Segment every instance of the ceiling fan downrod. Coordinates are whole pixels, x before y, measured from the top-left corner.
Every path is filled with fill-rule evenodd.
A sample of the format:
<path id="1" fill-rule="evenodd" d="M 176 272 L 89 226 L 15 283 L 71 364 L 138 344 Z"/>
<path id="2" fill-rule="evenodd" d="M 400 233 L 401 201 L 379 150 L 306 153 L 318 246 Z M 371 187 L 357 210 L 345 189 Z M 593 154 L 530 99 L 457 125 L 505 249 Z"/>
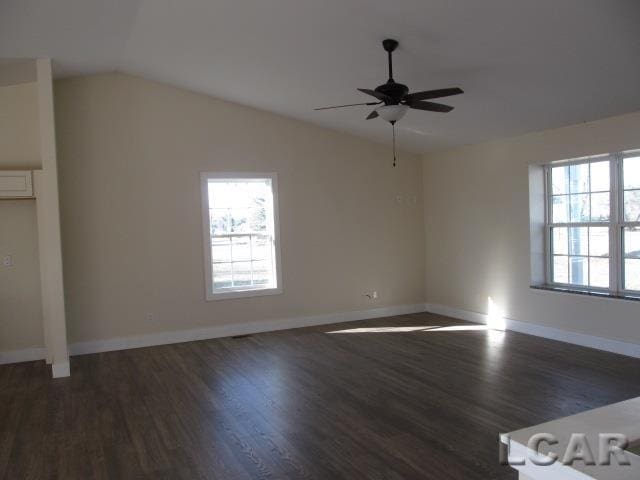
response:
<path id="1" fill-rule="evenodd" d="M 388 71 L 389 77 L 387 83 L 395 83 L 393 76 L 393 70 L 392 55 L 393 51 L 397 48 L 399 44 L 397 40 L 391 39 L 387 39 L 383 40 L 383 49 L 388 52 Z"/>

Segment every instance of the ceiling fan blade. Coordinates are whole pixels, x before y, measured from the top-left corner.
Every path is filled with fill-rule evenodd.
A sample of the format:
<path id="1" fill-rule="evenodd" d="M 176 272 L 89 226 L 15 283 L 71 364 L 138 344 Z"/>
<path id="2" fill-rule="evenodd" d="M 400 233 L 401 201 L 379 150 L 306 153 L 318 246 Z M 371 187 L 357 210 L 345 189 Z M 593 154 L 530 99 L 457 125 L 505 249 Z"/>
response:
<path id="1" fill-rule="evenodd" d="M 417 92 L 408 94 L 403 98 L 408 101 L 416 101 L 433 99 L 456 95 L 464 93 L 463 89 L 457 88 L 450 88 Z"/>
<path id="2" fill-rule="evenodd" d="M 382 93 L 373 90 L 367 89 L 362 89 L 358 88 L 359 91 L 364 93 L 375 97 L 382 101 L 389 102 L 393 101 L 390 97 Z"/>
<path id="3" fill-rule="evenodd" d="M 452 111 L 454 107 L 442 104 L 430 102 L 412 102 L 407 104 L 410 108 L 415 109 L 429 111 L 446 113 Z"/>
<path id="4" fill-rule="evenodd" d="M 366 103 L 360 103 L 341 105 L 333 106 L 316 108 L 314 109 L 315 111 L 322 110 L 340 108 L 356 106 L 369 105 L 377 105 L 383 102 L 368 102 Z"/>
<path id="5" fill-rule="evenodd" d="M 374 110 L 365 118 L 368 120 L 373 119 L 378 117 L 379 115 L 376 110 Z"/>

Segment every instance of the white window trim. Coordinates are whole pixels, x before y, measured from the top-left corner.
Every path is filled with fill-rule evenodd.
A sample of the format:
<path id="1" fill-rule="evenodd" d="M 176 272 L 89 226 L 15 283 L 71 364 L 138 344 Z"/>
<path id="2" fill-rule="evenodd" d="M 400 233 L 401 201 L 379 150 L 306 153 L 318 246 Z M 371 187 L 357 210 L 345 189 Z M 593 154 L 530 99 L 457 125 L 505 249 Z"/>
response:
<path id="1" fill-rule="evenodd" d="M 599 294 L 607 294 L 613 297 L 636 299 L 640 293 L 639 291 L 624 289 L 624 262 L 623 257 L 624 245 L 623 228 L 640 226 L 640 222 L 627 222 L 624 218 L 624 187 L 618 183 L 623 179 L 623 158 L 633 156 L 637 156 L 639 152 L 635 150 L 618 153 L 597 155 L 570 160 L 559 161 L 544 165 L 545 238 L 545 285 L 563 290 Z M 593 163 L 604 160 L 610 161 L 610 219 L 606 222 L 581 222 L 553 223 L 551 197 L 551 169 L 556 166 L 562 166 Z M 553 282 L 552 227 L 571 227 L 597 226 L 609 226 L 610 231 L 609 246 L 610 284 L 609 288 L 603 288 Z"/>
<path id="2" fill-rule="evenodd" d="M 202 214 L 204 259 L 205 287 L 205 297 L 207 301 L 275 295 L 283 293 L 282 282 L 282 274 L 280 258 L 280 239 L 277 173 L 271 172 L 267 173 L 253 172 L 220 172 L 210 171 L 200 173 L 201 183 L 201 192 Z M 208 185 L 210 179 L 218 180 L 223 179 L 231 180 L 262 179 L 271 179 L 273 204 L 274 238 L 274 263 L 276 271 L 276 287 L 249 287 L 245 289 L 235 289 L 231 291 L 215 292 L 213 288 L 211 246 Z"/>

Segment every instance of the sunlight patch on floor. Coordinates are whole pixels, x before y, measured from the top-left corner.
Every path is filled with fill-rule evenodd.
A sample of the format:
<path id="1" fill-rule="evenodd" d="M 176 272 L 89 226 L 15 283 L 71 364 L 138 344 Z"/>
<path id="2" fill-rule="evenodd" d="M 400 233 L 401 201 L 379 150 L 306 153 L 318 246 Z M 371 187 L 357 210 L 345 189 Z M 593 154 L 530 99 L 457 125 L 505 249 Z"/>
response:
<path id="1" fill-rule="evenodd" d="M 427 330 L 440 327 L 434 326 L 398 326 L 396 327 L 381 327 L 359 328 L 331 331 L 326 333 L 385 333 L 406 332 L 410 332 Z"/>
<path id="2" fill-rule="evenodd" d="M 453 325 L 451 326 L 405 326 L 383 327 L 357 328 L 332 331 L 326 333 L 334 334 L 351 333 L 390 333 L 423 332 L 447 332 L 470 331 L 486 331 L 490 329 L 487 325 Z"/>
<path id="3" fill-rule="evenodd" d="M 439 328 L 432 329 L 432 331 L 486 331 L 490 328 L 486 325 L 454 325 L 456 326 L 437 327 Z"/>

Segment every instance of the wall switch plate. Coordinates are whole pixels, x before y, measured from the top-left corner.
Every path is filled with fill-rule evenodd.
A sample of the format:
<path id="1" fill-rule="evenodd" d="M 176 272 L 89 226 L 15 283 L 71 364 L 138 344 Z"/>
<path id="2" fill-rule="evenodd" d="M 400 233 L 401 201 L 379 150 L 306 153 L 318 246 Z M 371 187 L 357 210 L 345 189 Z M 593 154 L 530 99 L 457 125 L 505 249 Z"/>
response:
<path id="1" fill-rule="evenodd" d="M 13 266 L 13 259 L 12 255 L 7 255 L 3 257 L 2 262 L 3 266 L 5 267 L 9 267 Z"/>

